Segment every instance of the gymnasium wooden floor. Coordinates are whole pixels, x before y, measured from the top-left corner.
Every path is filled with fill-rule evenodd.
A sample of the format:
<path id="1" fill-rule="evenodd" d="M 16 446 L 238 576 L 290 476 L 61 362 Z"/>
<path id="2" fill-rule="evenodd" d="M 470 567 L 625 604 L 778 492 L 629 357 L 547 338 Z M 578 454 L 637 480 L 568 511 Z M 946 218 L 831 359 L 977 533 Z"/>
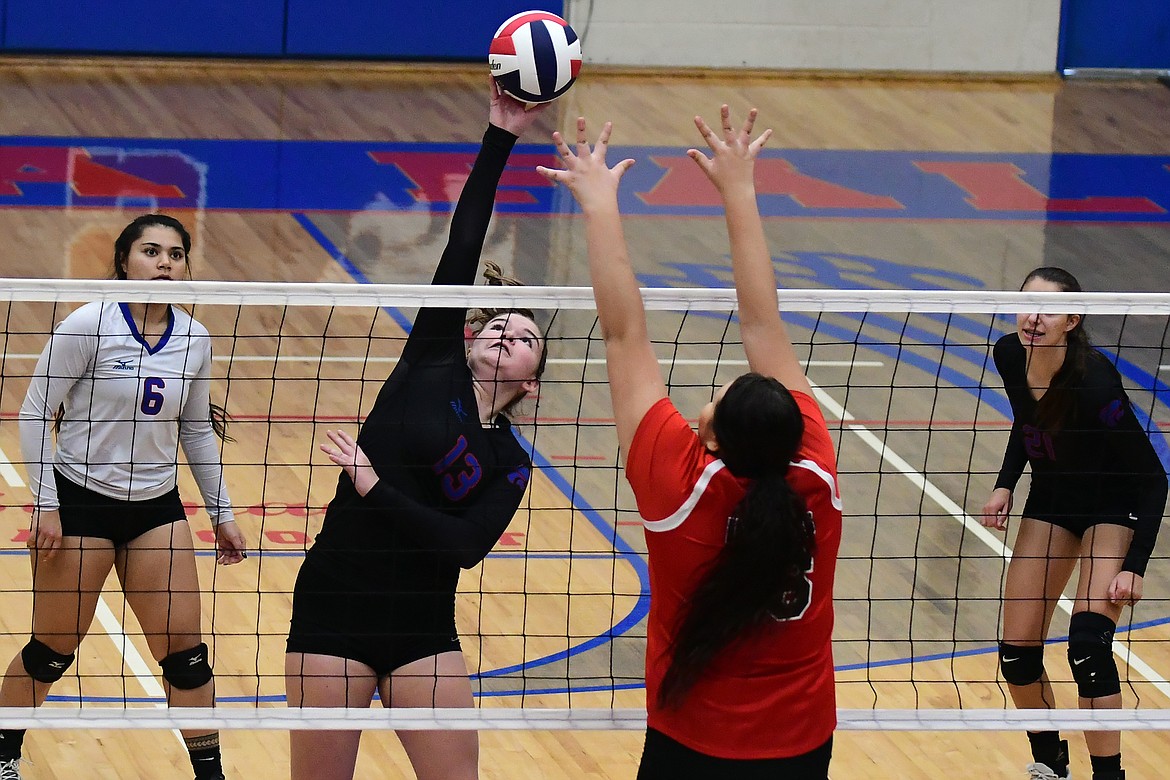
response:
<path id="1" fill-rule="evenodd" d="M 978 512 L 994 478 L 1007 429 L 1002 409 L 951 379 L 973 376 L 995 390 L 998 377 L 984 368 L 991 318 L 912 322 L 925 332 L 956 337 L 961 348 L 928 359 L 896 363 L 890 323 L 879 318 L 793 317 L 797 338 L 810 345 L 810 377 L 823 388 L 831 422 L 847 407 L 853 427 L 836 426 L 847 518 L 837 597 L 840 705 L 849 708 L 1004 707 L 1006 692 L 996 682 L 994 647 L 1004 560 L 962 524 L 962 512 Z M 620 489 L 602 370 L 598 343 L 586 344 L 587 314 L 561 311 L 549 331 L 558 341 L 539 402 L 519 420 L 542 460 L 525 508 L 489 560 L 464 576 L 459 619 L 481 706 L 639 706 L 644 572 L 637 521 L 613 508 Z M 522 142 L 539 146 L 578 115 L 616 122 L 613 143 L 645 154 L 634 170 L 655 172 L 698 140 L 690 117 L 754 105 L 775 133 L 770 148 L 831 157 L 843 168 L 880 164 L 903 153 L 1001 159 L 1058 153 L 1135 157 L 1170 154 L 1170 90 L 1155 84 L 770 77 L 766 75 L 587 73 Z M 388 370 L 409 313 L 315 309 L 247 311 L 201 307 L 196 313 L 217 335 L 217 393 L 227 393 L 237 442 L 224 449 L 233 499 L 256 553 L 240 566 L 217 569 L 202 555 L 205 624 L 213 635 L 221 707 L 284 707 L 282 669 L 291 584 L 337 475 L 314 449 L 325 428 L 356 424 Z M 103 146 L 116 139 L 434 144 L 440 151 L 479 141 L 486 118 L 486 75 L 480 69 L 359 65 L 0 59 L 0 173 L 12 174 L 8 147 Z M 1028 269 L 1043 264 L 1066 265 L 1093 290 L 1170 290 L 1170 236 L 1164 222 L 969 218 L 945 213 L 863 219 L 777 215 L 766 222 L 783 283 L 803 287 L 1015 289 Z M 211 199 L 176 211 L 195 232 L 194 272 L 199 279 L 316 282 L 423 282 L 441 250 L 446 215 L 374 198 L 366 208 L 234 208 Z M 142 205 L 16 204 L 0 175 L 0 272 L 2 276 L 104 278 L 113 236 Z M 1019 777 L 1029 758 L 1022 733 L 838 732 L 834 778 Z M 483 778 L 630 778 L 641 750 L 640 732 L 503 732 L 481 735 Z M 165 778 L 188 774 L 182 746 L 169 732 L 30 732 L 25 778 Z M 73 672 L 54 690 L 57 707 L 158 701 L 159 688 L 133 619 L 111 587 L 106 620 L 95 623 Z M 625 222 L 632 255 L 646 284 L 726 284 L 726 235 L 719 214 L 635 212 Z M 586 283 L 583 236 L 571 216 L 498 213 L 485 253 L 534 284 Z M 1146 671 L 1127 671 L 1127 706 L 1170 707 L 1170 575 L 1162 543 L 1146 579 L 1146 594 L 1123 637 Z M 695 410 L 738 366 L 714 365 L 727 319 L 663 314 L 651 322 L 666 357 L 678 346 L 672 376 L 680 408 Z M 18 652 L 28 630 L 27 490 L 5 476 L 0 532 L 0 658 Z M 4 306 L 8 329 L 0 378 L 0 450 L 19 458 L 14 416 L 53 315 L 47 306 Z M 223 734 L 226 765 L 232 778 L 287 777 L 287 735 L 261 730 Z M 1099 335 L 1125 343 L 1136 373 L 1155 378 L 1164 359 L 1164 322 L 1103 320 Z M 1161 777 L 1170 754 L 1170 734 L 1127 734 L 1124 750 L 1130 780 Z M 409 766 L 390 733 L 364 736 L 358 778 L 410 777 Z M 1090 775 L 1081 737 L 1073 734 L 1075 776 Z M 1170 417 L 1149 393 L 1138 401 L 1161 427 Z M 949 504 L 924 497 L 909 475 L 921 473 Z M 1047 656 L 1053 677 L 1068 680 L 1059 644 Z M 859 348 L 840 334 L 859 334 L 887 345 Z M 1073 706 L 1076 694 L 1067 682 L 1057 685 L 1062 706 Z M 863 432 L 859 424 L 886 443 L 886 463 Z M 1067 618 L 1058 613 L 1052 635 L 1062 637 Z M 185 473 L 181 487 L 189 500 L 198 495 Z M 207 537 L 201 512 L 191 522 Z"/>

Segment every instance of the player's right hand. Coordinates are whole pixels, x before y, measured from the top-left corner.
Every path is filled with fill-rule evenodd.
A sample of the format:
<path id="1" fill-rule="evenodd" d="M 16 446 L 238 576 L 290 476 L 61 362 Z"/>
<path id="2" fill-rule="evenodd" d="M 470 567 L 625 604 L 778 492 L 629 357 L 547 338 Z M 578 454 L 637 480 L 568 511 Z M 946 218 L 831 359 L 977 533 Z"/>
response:
<path id="1" fill-rule="evenodd" d="M 51 560 L 55 555 L 57 550 L 61 548 L 62 540 L 62 526 L 58 510 L 48 510 L 34 509 L 30 529 L 30 533 L 26 546 L 32 551 L 43 554 L 45 562 Z"/>
<path id="2" fill-rule="evenodd" d="M 996 488 L 983 508 L 980 521 L 983 526 L 1003 531 L 1006 527 L 1007 520 L 1012 507 L 1012 491 L 1005 488 Z"/>

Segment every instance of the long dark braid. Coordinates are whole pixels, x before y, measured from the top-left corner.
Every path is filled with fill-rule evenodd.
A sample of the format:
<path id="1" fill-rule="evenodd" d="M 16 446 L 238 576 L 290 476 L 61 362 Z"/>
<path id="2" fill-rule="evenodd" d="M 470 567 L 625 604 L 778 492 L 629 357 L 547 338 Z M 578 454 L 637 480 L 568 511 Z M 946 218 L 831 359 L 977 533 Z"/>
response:
<path id="1" fill-rule="evenodd" d="M 716 654 L 747 632 L 773 620 L 792 617 L 804 605 L 805 579 L 815 548 L 814 529 L 804 499 L 787 483 L 786 474 L 803 436 L 803 418 L 790 392 L 776 379 L 749 372 L 733 382 L 715 408 L 712 424 L 720 458 L 733 475 L 754 480 L 729 520 L 726 543 L 690 597 L 690 605 L 680 621 L 671 644 L 671 661 L 659 691 L 659 704 L 665 707 L 678 707 Z"/>

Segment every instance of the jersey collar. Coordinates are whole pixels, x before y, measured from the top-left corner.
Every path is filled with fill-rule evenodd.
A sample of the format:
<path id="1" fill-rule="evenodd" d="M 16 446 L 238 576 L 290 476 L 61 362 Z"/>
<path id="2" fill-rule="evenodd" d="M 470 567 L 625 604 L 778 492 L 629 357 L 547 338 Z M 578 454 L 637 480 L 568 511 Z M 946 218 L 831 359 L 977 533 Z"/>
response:
<path id="1" fill-rule="evenodd" d="M 153 355 L 162 349 L 167 343 L 173 331 L 175 320 L 173 309 L 168 304 L 167 309 L 167 327 L 162 335 L 153 347 L 140 333 L 128 305 L 124 303 L 119 303 L 122 314 L 130 330 L 132 337 L 145 348 L 148 354 Z"/>

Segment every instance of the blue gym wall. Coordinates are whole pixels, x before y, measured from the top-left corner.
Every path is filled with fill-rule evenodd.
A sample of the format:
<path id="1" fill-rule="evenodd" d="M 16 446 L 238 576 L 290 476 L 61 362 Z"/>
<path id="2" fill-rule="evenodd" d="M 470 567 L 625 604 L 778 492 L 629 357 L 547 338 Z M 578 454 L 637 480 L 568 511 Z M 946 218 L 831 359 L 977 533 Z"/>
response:
<path id="1" fill-rule="evenodd" d="M 564 15 L 566 0 L 346 0 L 0 0 L 0 52 L 214 56 L 359 58 L 397 60 L 483 60 L 492 31 L 507 17 L 532 7 Z M 1170 3 L 1166 0 L 1127 0 L 1122 4 L 1101 0 L 1062 0 L 1056 69 L 1091 68 L 1170 69 Z"/>
<path id="2" fill-rule="evenodd" d="M 11 52 L 221 56 L 362 58 L 400 60 L 480 60 L 486 58 L 490 39 L 499 24 L 515 13 L 536 8 L 564 15 L 564 0 L 395 0 L 67 0 L 0 0 L 0 50 Z"/>
<path id="3" fill-rule="evenodd" d="M 1170 70 L 1170 3 L 1165 0 L 1127 0 L 1123 3 L 1107 2 L 1103 0 L 1063 0 L 1057 70 L 1080 68 L 1104 68 Z"/>

